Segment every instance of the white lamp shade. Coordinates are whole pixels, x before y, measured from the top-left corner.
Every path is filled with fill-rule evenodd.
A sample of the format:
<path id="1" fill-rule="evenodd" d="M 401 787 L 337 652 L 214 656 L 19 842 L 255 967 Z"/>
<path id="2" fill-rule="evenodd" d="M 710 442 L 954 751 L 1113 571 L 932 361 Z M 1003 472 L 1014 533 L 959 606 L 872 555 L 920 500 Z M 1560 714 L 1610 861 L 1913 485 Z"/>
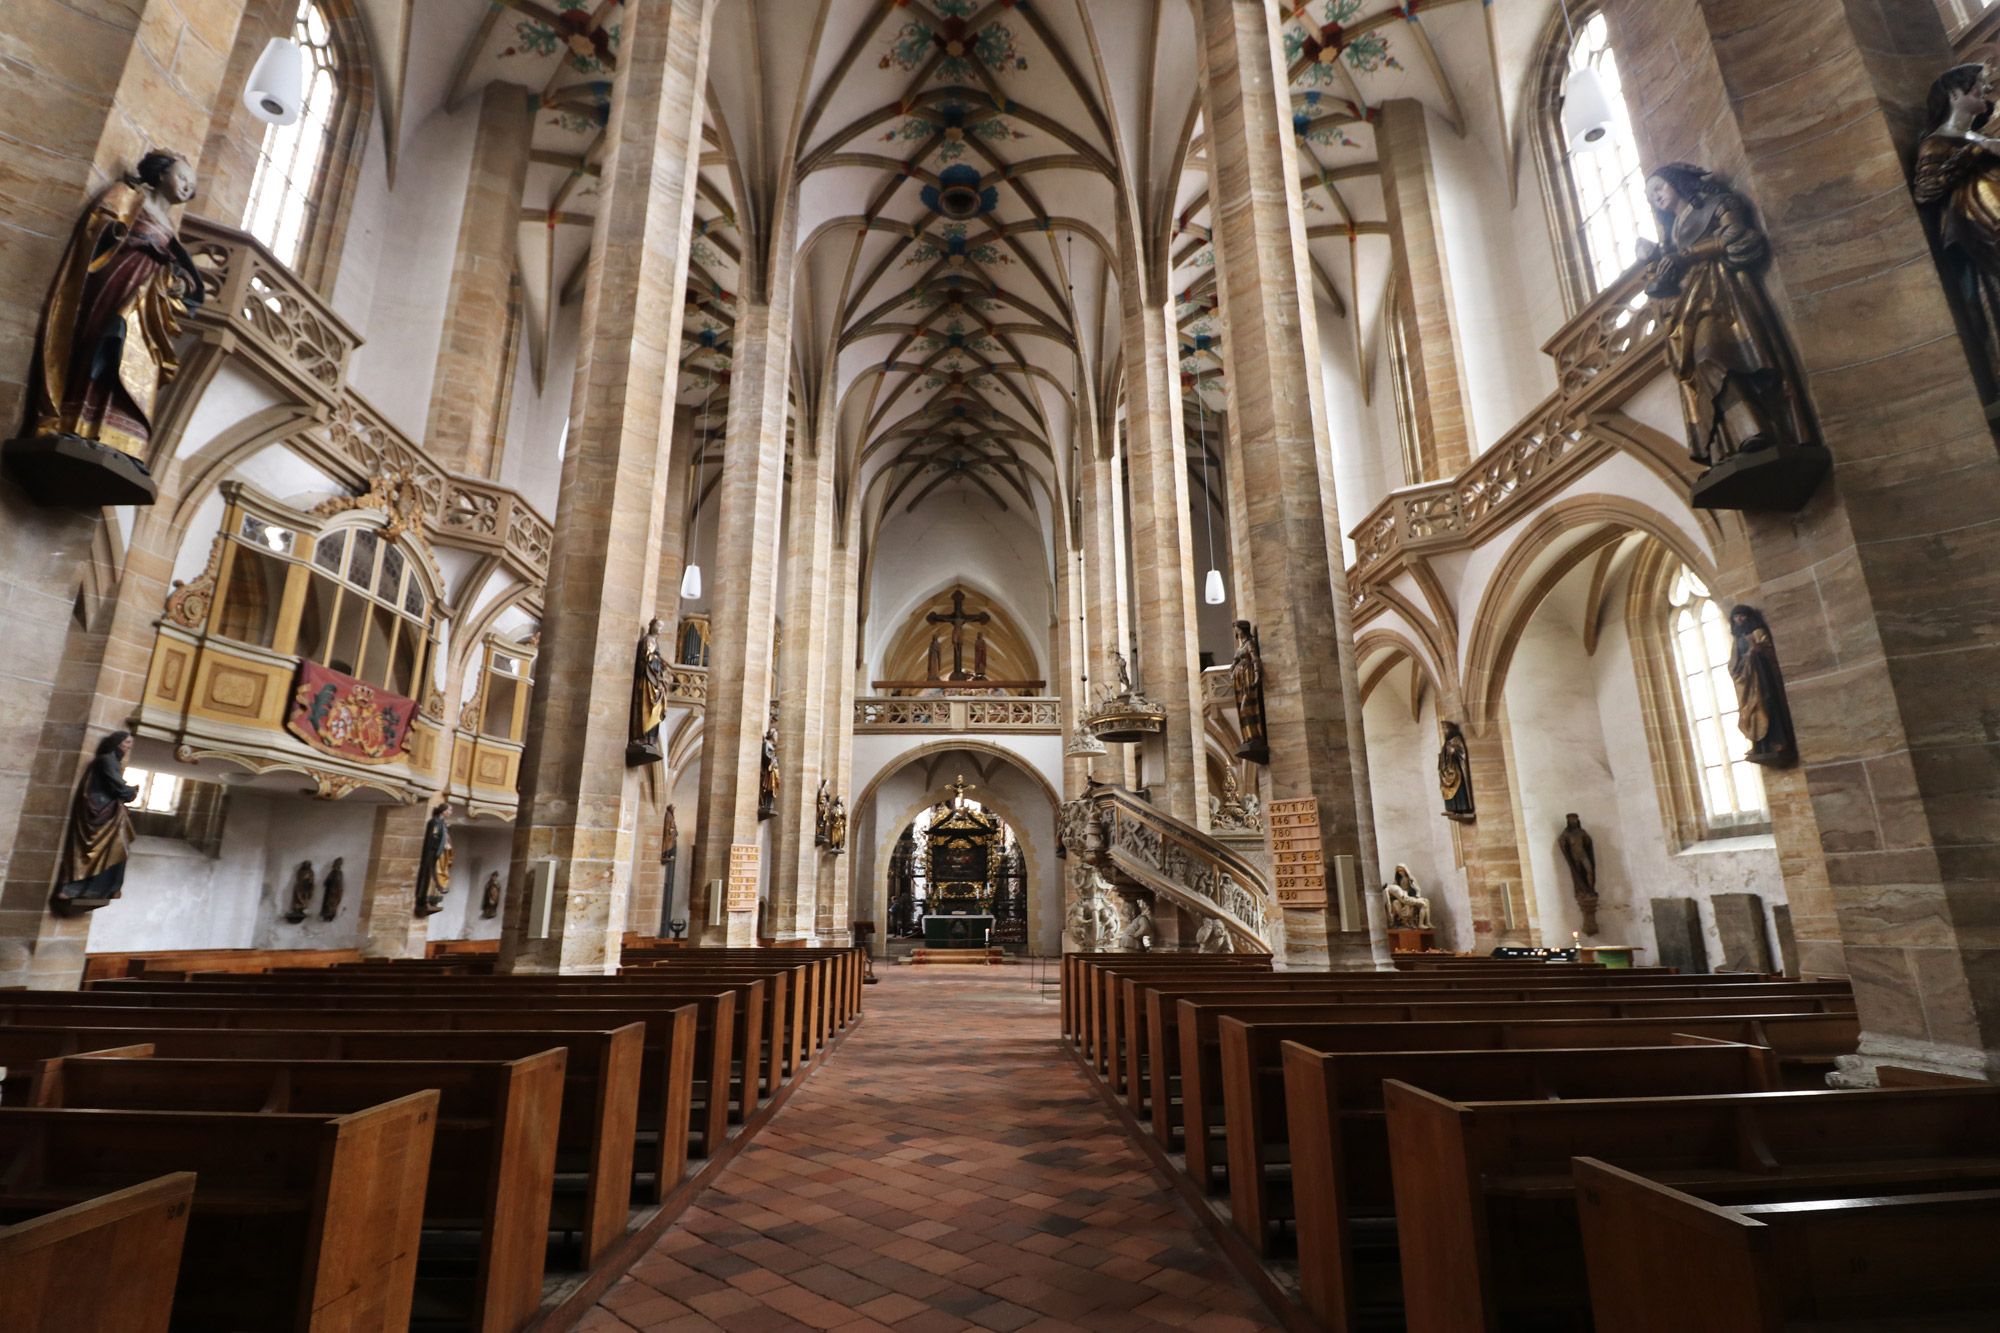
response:
<path id="1" fill-rule="evenodd" d="M 1211 605 L 1220 605 L 1226 601 L 1226 590 L 1222 573 L 1219 569 L 1211 569 L 1207 574 L 1205 583 L 1204 598 L 1205 603 Z"/>
<path id="2" fill-rule="evenodd" d="M 257 119 L 276 125 L 289 125 L 298 121 L 302 108 L 302 54 L 299 47 L 288 38 L 276 37 L 271 39 L 254 67 L 243 93 L 243 104 Z"/>
<path id="3" fill-rule="evenodd" d="M 680 597 L 684 600 L 698 599 L 702 594 L 702 580 L 700 567 L 696 564 L 688 564 L 684 569 L 680 587 Z"/>
<path id="4" fill-rule="evenodd" d="M 1566 141 L 1572 152 L 1594 151 L 1610 141 L 1613 128 L 1613 113 L 1610 100 L 1598 71 L 1588 65 L 1572 72 L 1565 82 L 1562 111 L 1562 124 Z"/>

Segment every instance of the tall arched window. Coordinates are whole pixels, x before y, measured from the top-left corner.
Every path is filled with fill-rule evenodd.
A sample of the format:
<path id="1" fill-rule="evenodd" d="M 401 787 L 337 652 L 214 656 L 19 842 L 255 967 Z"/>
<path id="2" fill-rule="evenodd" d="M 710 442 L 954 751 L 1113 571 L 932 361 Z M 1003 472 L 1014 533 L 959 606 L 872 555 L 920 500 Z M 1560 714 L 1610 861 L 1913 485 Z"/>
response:
<path id="1" fill-rule="evenodd" d="M 1699 579 L 1683 566 L 1673 578 L 1667 594 L 1667 628 L 1692 756 L 1691 773 L 1700 795 L 1704 824 L 1714 832 L 1764 822 L 1769 816 L 1760 769 L 1740 758 L 1747 745 L 1737 725 L 1738 712 L 1734 687 L 1728 671 L 1732 642 L 1726 613 Z"/>
<path id="2" fill-rule="evenodd" d="M 1572 5 L 1573 25 L 1559 11 L 1550 56 L 1544 63 L 1541 100 L 1544 176 L 1564 255 L 1571 306 L 1580 307 L 1633 266 L 1640 238 L 1657 240 L 1657 227 L 1644 196 L 1644 176 L 1607 20 L 1591 6 Z M 1597 71 L 1612 109 L 1612 132 L 1589 149 L 1574 152 L 1566 141 L 1561 124 L 1563 89 L 1570 74 L 1585 67 Z"/>
<path id="3" fill-rule="evenodd" d="M 300 0 L 292 36 L 303 52 L 302 113 L 291 125 L 266 127 L 243 227 L 262 241 L 287 265 L 298 269 L 302 249 L 320 205 L 320 181 L 338 118 L 340 98 L 340 72 L 332 28 L 318 0 Z"/>

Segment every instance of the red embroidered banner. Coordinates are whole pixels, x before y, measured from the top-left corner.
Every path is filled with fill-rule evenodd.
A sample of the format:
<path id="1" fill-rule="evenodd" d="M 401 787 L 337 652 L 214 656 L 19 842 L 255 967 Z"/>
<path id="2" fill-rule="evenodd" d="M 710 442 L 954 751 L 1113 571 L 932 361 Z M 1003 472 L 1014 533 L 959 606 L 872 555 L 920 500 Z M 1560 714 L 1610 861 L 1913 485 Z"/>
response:
<path id="1" fill-rule="evenodd" d="M 347 675 L 308 661 L 301 664 L 286 727 L 307 743 L 330 754 L 369 763 L 388 763 L 400 757 L 417 707 L 414 701 L 376 688 Z"/>

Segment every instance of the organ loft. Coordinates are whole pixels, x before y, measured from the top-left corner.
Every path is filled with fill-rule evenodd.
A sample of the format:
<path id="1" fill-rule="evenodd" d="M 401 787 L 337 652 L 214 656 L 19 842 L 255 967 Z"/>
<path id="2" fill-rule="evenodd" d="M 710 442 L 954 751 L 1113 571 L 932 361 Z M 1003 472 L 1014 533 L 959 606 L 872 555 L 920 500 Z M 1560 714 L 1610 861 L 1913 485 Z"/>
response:
<path id="1" fill-rule="evenodd" d="M 1137 1330 L 1957 1330 L 2000 1324 L 2000 949 L 2000 739 L 2000 5 L 1963 0 L 28 0 L 0 16 L 0 551 L 0 1316 L 6 1333 Z"/>

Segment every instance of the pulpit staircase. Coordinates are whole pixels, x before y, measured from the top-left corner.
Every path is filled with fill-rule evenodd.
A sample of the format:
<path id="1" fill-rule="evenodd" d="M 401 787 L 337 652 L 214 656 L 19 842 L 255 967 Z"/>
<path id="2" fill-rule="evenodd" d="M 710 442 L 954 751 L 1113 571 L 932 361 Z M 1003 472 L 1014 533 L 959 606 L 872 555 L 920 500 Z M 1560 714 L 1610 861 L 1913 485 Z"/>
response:
<path id="1" fill-rule="evenodd" d="M 1083 796 L 1062 806 L 1062 840 L 1072 860 L 1105 876 L 1116 886 L 1141 887 L 1200 921 L 1215 921 L 1226 929 L 1233 952 L 1272 954 L 1279 915 L 1265 870 L 1211 834 L 1173 818 L 1120 785 L 1093 783 Z"/>

